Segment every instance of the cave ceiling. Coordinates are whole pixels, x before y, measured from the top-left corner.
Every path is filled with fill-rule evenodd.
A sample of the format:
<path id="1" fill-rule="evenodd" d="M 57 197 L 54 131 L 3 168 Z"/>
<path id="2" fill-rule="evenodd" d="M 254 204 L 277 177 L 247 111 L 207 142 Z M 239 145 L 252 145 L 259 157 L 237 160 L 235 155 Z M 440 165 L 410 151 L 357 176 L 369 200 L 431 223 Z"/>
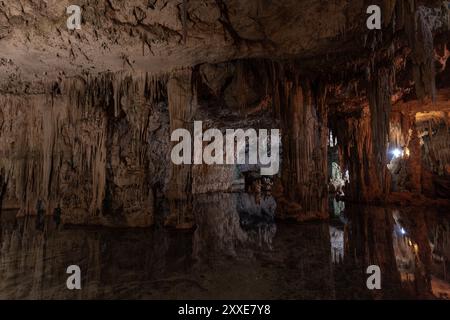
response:
<path id="1" fill-rule="evenodd" d="M 15 1 L 0 1 L 0 89 L 4 92 L 17 92 L 23 90 L 33 92 L 42 90 L 46 83 L 82 75 L 94 75 L 107 72 L 148 72 L 153 74 L 164 73 L 180 68 L 206 63 L 213 63 L 244 58 L 288 59 L 297 61 L 305 72 L 340 80 L 346 85 L 363 73 L 376 48 L 380 58 L 394 48 L 399 70 L 409 52 L 404 45 L 405 38 L 394 33 L 383 35 L 370 33 L 365 27 L 365 9 L 367 5 L 364 1 L 349 1 L 285 0 L 281 1 L 199 0 L 184 1 L 172 0 L 135 0 L 125 1 L 111 0 L 103 1 L 83 0 L 76 3 L 82 7 L 82 30 L 69 31 L 66 27 L 67 14 L 65 10 L 72 2 L 68 0 L 19 0 Z M 443 66 L 448 55 L 448 34 L 443 33 L 435 49 Z M 394 1 L 380 1 L 387 16 L 385 24 L 392 23 Z M 439 11 L 440 1 L 420 1 Z M 432 13 L 434 24 L 439 24 L 439 13 Z"/>

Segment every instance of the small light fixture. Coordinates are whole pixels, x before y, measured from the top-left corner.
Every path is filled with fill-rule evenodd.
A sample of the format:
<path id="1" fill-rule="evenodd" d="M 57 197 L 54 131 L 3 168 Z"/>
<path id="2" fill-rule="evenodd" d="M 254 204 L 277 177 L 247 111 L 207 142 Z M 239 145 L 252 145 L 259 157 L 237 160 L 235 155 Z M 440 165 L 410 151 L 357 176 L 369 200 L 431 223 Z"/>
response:
<path id="1" fill-rule="evenodd" d="M 397 148 L 396 148 L 391 151 L 395 159 L 396 158 L 397 158 L 403 155 L 403 153 L 401 149 Z"/>

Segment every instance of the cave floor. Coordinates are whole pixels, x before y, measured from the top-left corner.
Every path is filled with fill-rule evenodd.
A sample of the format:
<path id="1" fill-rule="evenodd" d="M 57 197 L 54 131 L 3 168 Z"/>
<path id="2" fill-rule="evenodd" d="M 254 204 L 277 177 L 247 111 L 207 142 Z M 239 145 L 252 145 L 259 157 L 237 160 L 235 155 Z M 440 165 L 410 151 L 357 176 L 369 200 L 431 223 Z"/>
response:
<path id="1" fill-rule="evenodd" d="M 123 229 L 57 226 L 50 217 L 39 227 L 34 218 L 16 218 L 13 211 L 4 211 L 1 218 L 0 299 L 240 299 L 401 299 L 434 298 L 446 299 L 450 297 L 450 273 L 446 267 L 450 254 L 448 245 L 450 220 L 450 214 L 414 208 L 393 208 L 349 206 L 344 213 L 325 222 L 297 223 L 253 220 L 254 224 L 242 224 L 238 212 L 227 212 L 222 223 L 210 215 L 201 216 L 195 230 L 187 231 L 173 230 L 157 226 L 147 229 Z M 366 284 L 366 267 L 371 264 L 379 264 L 382 274 L 381 290 L 368 290 Z M 66 289 L 67 267 L 74 264 L 80 266 L 82 274 L 82 290 L 71 290 Z"/>

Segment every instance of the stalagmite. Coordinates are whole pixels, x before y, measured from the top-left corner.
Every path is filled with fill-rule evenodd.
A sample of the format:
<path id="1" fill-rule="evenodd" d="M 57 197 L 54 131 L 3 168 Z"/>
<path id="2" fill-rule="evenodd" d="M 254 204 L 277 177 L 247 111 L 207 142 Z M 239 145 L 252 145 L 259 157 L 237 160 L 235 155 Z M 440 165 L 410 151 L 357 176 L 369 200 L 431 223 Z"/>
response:
<path id="1" fill-rule="evenodd" d="M 411 141 L 409 142 L 408 151 L 407 171 L 408 173 L 408 187 L 410 191 L 416 194 L 421 194 L 422 190 L 422 149 L 420 143 L 416 126 L 414 126 L 411 133 Z"/>
<path id="2" fill-rule="evenodd" d="M 322 218 L 327 215 L 327 192 L 326 188 L 327 182 L 327 141 L 328 137 L 327 118 L 325 103 L 326 87 L 312 88 L 312 83 L 306 79 L 302 79 L 292 70 L 285 70 L 287 74 L 292 71 L 292 76 L 284 78 L 279 70 L 282 81 L 276 82 L 274 88 L 276 95 L 274 108 L 281 120 L 283 135 L 283 146 L 282 175 L 283 193 L 279 199 L 279 212 L 283 215 L 295 217 L 300 220 L 307 219 Z"/>
<path id="3" fill-rule="evenodd" d="M 339 118 L 339 122 L 346 121 L 345 125 L 338 125 L 334 121 L 332 129 L 337 138 L 339 150 L 343 164 L 343 168 L 347 168 L 349 171 L 350 182 L 345 193 L 347 198 L 354 201 L 369 202 L 380 197 L 382 193 L 382 189 L 378 181 L 377 168 L 378 166 L 374 160 L 372 150 L 372 141 L 370 119 L 370 112 L 366 106 L 357 114 L 353 114 L 347 118 Z"/>
<path id="4" fill-rule="evenodd" d="M 375 174 L 377 178 L 377 182 L 384 195 L 389 191 L 389 182 L 387 174 L 387 162 L 386 158 L 387 154 L 387 144 L 389 132 L 389 128 L 391 107 L 391 98 L 393 90 L 394 78 L 394 71 L 392 67 L 384 68 L 375 68 L 370 75 L 368 89 L 368 99 L 370 111 L 370 116 L 372 147 L 370 151 L 374 156 L 374 163 L 376 170 Z"/>
<path id="5" fill-rule="evenodd" d="M 196 95 L 194 89 L 193 74 L 191 68 L 173 73 L 167 84 L 168 104 L 170 119 L 170 126 L 171 132 L 179 128 L 185 128 L 193 134 L 193 128 L 194 118 L 197 106 Z M 192 203 L 192 167 L 189 165 L 176 165 L 171 162 L 170 179 L 167 194 L 170 206 L 170 215 L 166 221 L 166 225 L 175 226 L 179 228 L 187 228 L 191 227 L 193 222 Z"/>
<path id="6" fill-rule="evenodd" d="M 6 189 L 8 182 L 4 169 L 0 169 L 0 217 L 3 205 L 3 199 L 6 193 Z"/>

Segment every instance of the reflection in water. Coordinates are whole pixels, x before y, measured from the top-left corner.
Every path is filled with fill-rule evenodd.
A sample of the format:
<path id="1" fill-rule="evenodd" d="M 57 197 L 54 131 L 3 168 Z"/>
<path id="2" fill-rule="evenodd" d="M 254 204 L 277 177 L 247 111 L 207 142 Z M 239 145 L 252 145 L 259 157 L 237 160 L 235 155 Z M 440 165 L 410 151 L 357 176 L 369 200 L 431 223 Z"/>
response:
<path id="1" fill-rule="evenodd" d="M 330 222 L 298 224 L 274 222 L 275 205 L 270 197 L 257 203 L 248 195 L 222 194 L 197 197 L 194 202 L 197 226 L 193 231 L 177 231 L 159 227 L 144 229 L 73 228 L 58 226 L 52 218 L 46 218 L 42 228 L 37 228 L 35 219 L 16 219 L 14 212 L 2 212 L 0 228 L 0 298 L 12 299 L 93 298 L 141 298 L 148 299 L 219 298 L 244 299 L 339 299 L 445 298 L 449 291 L 447 264 L 450 257 L 449 216 L 412 209 L 395 210 L 376 207 L 346 207 L 344 216 Z M 382 290 L 369 291 L 366 286 L 366 267 L 372 264 L 380 265 L 382 273 Z M 72 264 L 80 265 L 82 272 L 82 290 L 69 291 L 66 287 L 66 268 Z"/>
<path id="2" fill-rule="evenodd" d="M 445 266 L 449 260 L 450 249 L 448 240 L 450 232 L 448 226 L 449 216 L 429 210 L 414 208 L 393 209 L 377 207 L 347 206 L 345 222 L 335 227 L 330 227 L 332 253 L 336 283 L 337 297 L 349 299 L 367 298 L 388 299 L 408 299 L 449 298 L 450 290 L 447 271 L 440 273 L 436 269 L 445 270 Z M 382 290 L 368 291 L 365 285 L 366 276 L 365 271 L 369 265 L 377 265 L 381 268 Z M 432 248 L 441 248 L 439 252 L 446 252 L 440 259 L 432 259 Z M 346 289 L 345 284 L 351 286 L 353 290 Z M 430 237 L 437 232 L 439 237 Z"/>

